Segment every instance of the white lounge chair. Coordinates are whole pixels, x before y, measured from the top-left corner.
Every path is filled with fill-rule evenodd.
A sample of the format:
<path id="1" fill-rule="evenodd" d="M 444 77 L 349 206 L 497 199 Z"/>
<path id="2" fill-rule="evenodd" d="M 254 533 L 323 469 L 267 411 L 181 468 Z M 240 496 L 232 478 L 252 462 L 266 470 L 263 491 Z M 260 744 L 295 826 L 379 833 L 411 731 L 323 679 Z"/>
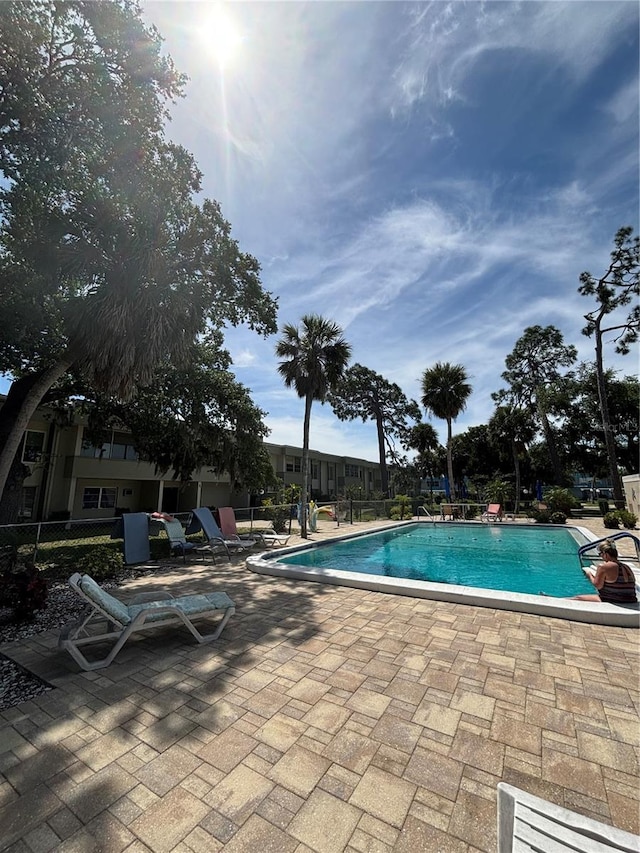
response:
<path id="1" fill-rule="evenodd" d="M 497 787 L 498 853 L 589 853 L 610 853 L 616 851 L 627 853 L 640 853 L 640 837 L 556 805 L 505 783 L 499 783 Z"/>
<path id="2" fill-rule="evenodd" d="M 128 606 L 104 590 L 87 574 L 73 573 L 68 583 L 88 606 L 88 610 L 80 619 L 64 628 L 59 639 L 58 647 L 67 650 L 85 672 L 108 667 L 131 635 L 135 632 L 172 625 L 183 624 L 200 644 L 216 640 L 235 611 L 235 603 L 223 592 L 187 595 L 176 598 L 166 591 L 138 594 Z M 89 661 L 81 651 L 81 647 L 106 642 L 114 643 L 105 658 Z M 212 617 L 219 613 L 221 617 L 213 634 L 202 634 L 195 626 L 192 621 Z"/>
<path id="3" fill-rule="evenodd" d="M 255 529 L 248 535 L 238 534 L 234 508 L 232 507 L 219 507 L 218 511 L 221 529 L 226 541 L 230 539 L 238 539 L 241 541 L 248 541 L 252 539 L 256 543 L 267 546 L 276 545 L 286 545 L 290 537 L 286 534 L 279 534 L 273 529 Z"/>

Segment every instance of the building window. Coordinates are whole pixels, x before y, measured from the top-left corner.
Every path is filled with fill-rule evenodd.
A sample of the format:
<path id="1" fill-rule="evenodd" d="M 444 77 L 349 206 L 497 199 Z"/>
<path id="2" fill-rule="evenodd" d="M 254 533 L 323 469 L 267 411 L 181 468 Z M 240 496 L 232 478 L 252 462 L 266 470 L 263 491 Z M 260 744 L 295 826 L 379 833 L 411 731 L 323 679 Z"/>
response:
<path id="1" fill-rule="evenodd" d="M 110 445 L 106 443 L 100 446 L 96 446 L 85 440 L 83 440 L 79 456 L 87 458 L 102 458 L 108 456 L 108 450 Z"/>
<path id="2" fill-rule="evenodd" d="M 21 496 L 21 500 L 19 512 L 20 518 L 33 518 L 36 498 L 36 486 L 23 486 Z"/>
<path id="3" fill-rule="evenodd" d="M 45 432 L 27 430 L 25 436 L 23 448 L 22 461 L 26 463 L 35 463 L 40 461 L 44 448 L 45 436 Z"/>
<path id="4" fill-rule="evenodd" d="M 301 473 L 301 457 L 295 456 L 297 457 L 286 456 L 286 471 L 291 473 L 292 472 Z"/>
<path id="5" fill-rule="evenodd" d="M 329 463 L 327 467 L 327 472 L 328 480 L 333 481 L 335 477 L 335 466 L 333 463 Z"/>
<path id="6" fill-rule="evenodd" d="M 360 477 L 360 471 L 359 466 L 348 463 L 345 463 L 345 477 L 358 478 Z"/>
<path id="7" fill-rule="evenodd" d="M 120 459 L 134 461 L 138 460 L 138 455 L 132 443 L 131 436 L 125 433 L 114 432 L 113 435 L 110 456 L 111 459 Z"/>
<path id="8" fill-rule="evenodd" d="M 111 509 L 116 507 L 117 489 L 108 487 L 86 487 L 83 492 L 82 509 Z"/>
<path id="9" fill-rule="evenodd" d="M 91 444 L 89 441 L 83 440 L 80 455 L 83 457 L 105 459 L 115 459 L 122 460 L 137 461 L 139 457 L 132 442 L 132 437 L 125 433 L 113 432 L 110 441 L 105 442 L 99 446 Z"/>
<path id="10" fill-rule="evenodd" d="M 319 463 L 316 461 L 311 461 L 311 475 L 313 480 L 318 480 L 319 478 Z"/>

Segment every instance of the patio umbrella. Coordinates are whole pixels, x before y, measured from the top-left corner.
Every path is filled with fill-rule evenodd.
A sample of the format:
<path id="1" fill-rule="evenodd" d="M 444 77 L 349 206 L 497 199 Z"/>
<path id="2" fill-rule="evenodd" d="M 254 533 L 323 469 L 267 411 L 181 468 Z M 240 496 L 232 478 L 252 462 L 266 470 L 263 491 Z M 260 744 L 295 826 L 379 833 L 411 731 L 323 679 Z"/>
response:
<path id="1" fill-rule="evenodd" d="M 543 495 L 542 487 L 542 483 L 538 480 L 536 483 L 536 498 L 539 502 L 542 501 Z"/>
<path id="2" fill-rule="evenodd" d="M 451 496 L 449 479 L 448 476 L 444 476 L 444 485 L 445 495 L 448 500 Z"/>

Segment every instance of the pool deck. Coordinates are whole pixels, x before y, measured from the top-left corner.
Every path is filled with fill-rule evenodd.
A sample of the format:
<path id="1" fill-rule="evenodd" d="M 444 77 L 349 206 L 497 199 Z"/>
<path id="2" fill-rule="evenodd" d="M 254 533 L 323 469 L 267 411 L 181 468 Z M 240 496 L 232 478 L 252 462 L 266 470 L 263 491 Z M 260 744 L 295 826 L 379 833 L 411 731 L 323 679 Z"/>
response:
<path id="1" fill-rule="evenodd" d="M 558 804 L 634 833 L 640 833 L 640 657 L 637 631 L 514 612 L 257 575 L 236 558 L 233 563 L 173 565 L 122 586 L 122 597 L 163 587 L 178 593 L 223 589 L 236 601 L 237 611 L 217 643 L 198 647 L 186 631 L 175 630 L 130 641 L 109 669 L 82 673 L 67 654 L 57 651 L 54 631 L 1 647 L 1 651 L 49 680 L 58 689 L 0 714 L 0 849 L 18 853 L 54 851 L 197 851 L 236 853 L 479 853 L 494 853 L 496 845 L 496 785 L 503 780 Z M 327 521 L 313 540 L 345 533 Z M 580 523 L 599 535 L 598 522 Z"/>

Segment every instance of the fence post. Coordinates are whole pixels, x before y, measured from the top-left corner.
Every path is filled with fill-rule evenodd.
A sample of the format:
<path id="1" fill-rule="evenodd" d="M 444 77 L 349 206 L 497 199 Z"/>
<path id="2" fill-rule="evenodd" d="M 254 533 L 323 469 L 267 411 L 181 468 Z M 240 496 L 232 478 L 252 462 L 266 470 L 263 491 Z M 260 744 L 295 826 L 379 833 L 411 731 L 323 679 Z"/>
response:
<path id="1" fill-rule="evenodd" d="M 34 547 L 33 560 L 35 566 L 36 561 L 39 544 L 40 535 L 41 531 L 41 522 L 38 522 L 36 532 L 36 539 Z"/>

